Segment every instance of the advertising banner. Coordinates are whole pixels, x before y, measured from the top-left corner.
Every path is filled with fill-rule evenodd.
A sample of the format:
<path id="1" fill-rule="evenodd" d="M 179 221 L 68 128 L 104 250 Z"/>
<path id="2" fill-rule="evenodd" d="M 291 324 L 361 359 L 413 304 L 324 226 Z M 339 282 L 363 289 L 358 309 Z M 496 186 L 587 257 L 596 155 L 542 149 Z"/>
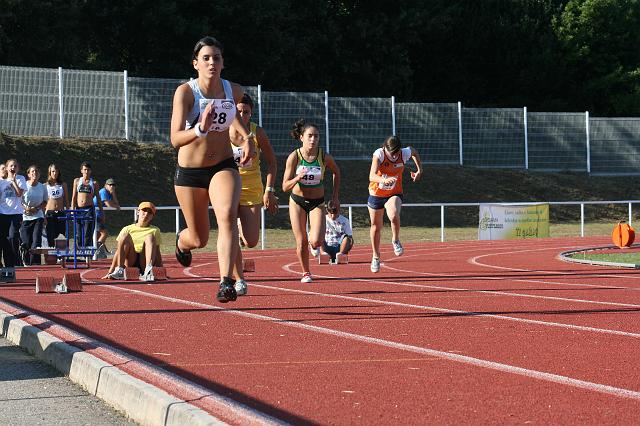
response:
<path id="1" fill-rule="evenodd" d="M 495 204 L 480 204 L 479 219 L 478 240 L 493 240 L 527 238 L 532 238 L 549 237 L 549 205 L 546 203 L 531 205 Z"/>

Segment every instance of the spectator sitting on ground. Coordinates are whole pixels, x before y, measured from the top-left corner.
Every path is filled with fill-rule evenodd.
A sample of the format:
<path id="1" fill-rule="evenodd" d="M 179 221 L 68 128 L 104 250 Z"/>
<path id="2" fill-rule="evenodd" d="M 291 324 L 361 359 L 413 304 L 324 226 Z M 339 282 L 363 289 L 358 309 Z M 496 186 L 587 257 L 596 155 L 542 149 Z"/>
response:
<path id="1" fill-rule="evenodd" d="M 97 213 L 98 232 L 97 241 L 97 249 L 94 255 L 94 260 L 102 259 L 106 259 L 108 254 L 111 254 L 107 248 L 105 243 L 109 234 L 105 222 L 105 214 L 103 210 L 99 210 Z M 108 178 L 103 188 L 100 189 L 99 194 L 103 204 L 103 207 L 108 207 L 120 210 L 120 204 L 117 197 L 116 190 L 116 181 L 112 178 Z M 94 205 L 97 205 L 97 197 L 94 196 Z"/>
<path id="2" fill-rule="evenodd" d="M 331 256 L 331 261 L 335 263 L 340 263 L 340 257 L 348 254 L 353 245 L 352 231 L 349 220 L 340 214 L 340 209 L 337 208 L 333 200 L 329 200 L 326 205 L 326 222 L 325 241 L 323 245 L 323 251 Z"/>
<path id="3" fill-rule="evenodd" d="M 156 213 L 156 208 L 153 203 L 145 201 L 140 203 L 137 212 L 137 219 L 136 223 L 126 226 L 121 230 L 117 238 L 117 246 L 109 272 L 102 278 L 116 279 L 120 280 L 125 279 L 125 267 L 138 267 L 141 273 L 139 278 L 144 281 L 150 282 L 155 280 L 152 270 L 154 266 L 162 266 L 162 260 L 160 251 L 161 235 L 159 228 L 150 224 Z"/>

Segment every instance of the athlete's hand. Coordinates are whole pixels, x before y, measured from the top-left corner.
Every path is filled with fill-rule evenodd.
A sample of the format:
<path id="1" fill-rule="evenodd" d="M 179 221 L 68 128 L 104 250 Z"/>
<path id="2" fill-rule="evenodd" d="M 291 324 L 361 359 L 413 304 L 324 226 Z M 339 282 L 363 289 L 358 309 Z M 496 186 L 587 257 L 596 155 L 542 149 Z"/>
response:
<path id="1" fill-rule="evenodd" d="M 240 159 L 240 165 L 244 165 L 248 163 L 256 154 L 255 149 L 255 143 L 252 137 L 243 142 L 242 155 Z"/>
<path id="2" fill-rule="evenodd" d="M 200 129 L 204 132 L 208 132 L 211 127 L 213 123 L 213 119 L 212 115 L 213 109 L 213 103 L 211 102 L 206 105 L 206 106 L 203 112 L 199 125 L 201 125 Z"/>
<path id="3" fill-rule="evenodd" d="M 279 197 L 275 196 L 275 193 L 267 190 L 263 196 L 263 203 L 265 207 L 265 208 L 270 214 L 275 215 L 278 211 L 278 198 Z"/>
<path id="4" fill-rule="evenodd" d="M 396 180 L 397 182 L 397 177 L 388 177 L 383 179 L 383 184 L 386 185 L 390 185 L 395 184 Z"/>
<path id="5" fill-rule="evenodd" d="M 299 171 L 297 175 L 296 174 L 296 178 L 298 182 L 307 174 L 308 170 L 308 168 L 303 166 L 298 168 Z"/>
<path id="6" fill-rule="evenodd" d="M 412 172 L 410 174 L 411 178 L 413 182 L 416 182 L 420 180 L 422 175 L 422 171 L 418 170 L 420 171 Z"/>

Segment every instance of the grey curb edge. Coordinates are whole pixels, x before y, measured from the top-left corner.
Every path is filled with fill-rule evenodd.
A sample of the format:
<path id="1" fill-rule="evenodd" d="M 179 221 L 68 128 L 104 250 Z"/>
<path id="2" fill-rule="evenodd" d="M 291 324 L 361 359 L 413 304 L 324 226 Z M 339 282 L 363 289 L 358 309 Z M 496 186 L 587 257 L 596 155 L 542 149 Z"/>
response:
<path id="1" fill-rule="evenodd" d="M 123 412 L 134 421 L 144 426 L 177 425 L 226 425 L 221 420 L 190 404 L 174 397 L 162 390 L 129 375 L 116 367 L 37 328 L 5 312 L 0 309 L 0 333 L 9 341 L 19 346 L 64 374 L 72 381 L 118 410 Z"/>
<path id="2" fill-rule="evenodd" d="M 616 246 L 609 245 L 609 246 L 590 247 L 562 252 L 557 256 L 560 260 L 571 263 L 577 263 L 601 266 L 606 266 L 627 268 L 640 269 L 640 264 L 627 263 L 619 262 L 611 262 L 595 260 L 583 259 L 578 259 L 569 256 L 572 254 L 582 252 L 616 248 Z"/>

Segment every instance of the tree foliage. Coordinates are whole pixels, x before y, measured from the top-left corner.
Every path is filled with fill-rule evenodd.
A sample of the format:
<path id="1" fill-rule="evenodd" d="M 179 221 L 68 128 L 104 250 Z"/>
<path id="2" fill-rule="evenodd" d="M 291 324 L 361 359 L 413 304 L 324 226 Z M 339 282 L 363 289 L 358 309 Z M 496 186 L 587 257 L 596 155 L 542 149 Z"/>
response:
<path id="1" fill-rule="evenodd" d="M 590 111 L 595 115 L 640 115 L 640 0 L 378 0 L 250 0 L 217 3 L 199 0 L 172 1 L 168 0 L 0 0 L 0 63 L 7 65 L 128 71 L 131 76 L 184 78 L 192 76 L 191 49 L 203 35 L 213 35 L 225 44 L 225 77 L 246 85 L 262 84 L 266 91 L 329 91 L 332 96 L 395 97 L 402 101 L 443 102 L 461 101 L 468 106 L 527 106 L 532 110 L 559 111 Z"/>

